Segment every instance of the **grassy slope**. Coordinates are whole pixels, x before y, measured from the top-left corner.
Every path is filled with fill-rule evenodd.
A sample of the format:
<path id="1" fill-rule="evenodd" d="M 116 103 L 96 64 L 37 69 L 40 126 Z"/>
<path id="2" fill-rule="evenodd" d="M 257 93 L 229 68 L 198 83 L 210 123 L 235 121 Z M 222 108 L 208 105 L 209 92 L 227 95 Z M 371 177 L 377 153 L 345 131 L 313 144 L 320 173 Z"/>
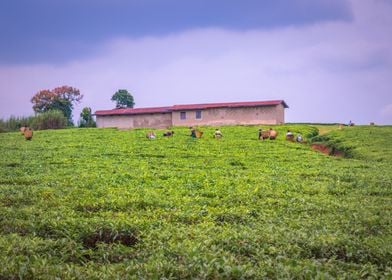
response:
<path id="1" fill-rule="evenodd" d="M 339 129 L 331 131 L 328 135 L 333 139 L 344 146 L 353 147 L 353 155 L 355 158 L 379 162 L 384 162 L 388 164 L 391 160 L 392 150 L 391 138 L 392 134 L 392 126 L 356 126 L 354 127 L 345 127 L 339 131 Z"/>
<path id="2" fill-rule="evenodd" d="M 214 128 L 204 128 L 206 138 L 198 140 L 188 138 L 188 129 L 177 129 L 174 138 L 149 141 L 144 138 L 145 130 L 119 131 L 112 129 L 97 129 L 46 131 L 37 131 L 32 142 L 25 141 L 18 133 L 0 134 L 0 264 L 0 278 L 34 277 L 50 278 L 54 275 L 69 278 L 79 276 L 106 279 L 117 277 L 232 278 L 338 277 L 349 278 L 391 276 L 392 242 L 392 190 L 391 145 L 386 142 L 392 135 L 392 127 L 355 127 L 331 132 L 333 138 L 344 139 L 339 142 L 354 147 L 355 155 L 353 159 L 333 158 L 310 150 L 308 146 L 284 141 L 282 136 L 288 127 L 279 126 L 280 140 L 263 142 L 256 140 L 257 127 L 223 127 L 224 139 L 218 140 L 210 138 Z M 113 239 L 121 235 L 135 238 L 139 241 L 130 247 L 115 243 L 99 243 L 91 247 L 86 240 L 100 235 Z M 305 134 L 313 131 L 310 126 L 292 125 L 291 130 Z"/>

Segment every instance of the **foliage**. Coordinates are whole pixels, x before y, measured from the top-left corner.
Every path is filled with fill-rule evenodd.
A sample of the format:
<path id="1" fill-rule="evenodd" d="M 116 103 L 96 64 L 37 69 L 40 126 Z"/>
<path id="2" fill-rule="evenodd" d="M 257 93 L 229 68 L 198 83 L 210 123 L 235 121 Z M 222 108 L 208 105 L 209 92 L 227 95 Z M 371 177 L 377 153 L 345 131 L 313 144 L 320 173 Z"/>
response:
<path id="1" fill-rule="evenodd" d="M 66 118 L 61 111 L 55 110 L 51 110 L 46 112 L 38 114 L 34 117 L 31 120 L 30 126 L 35 130 L 56 129 L 61 129 L 66 127 L 67 125 L 67 120 Z"/>
<path id="2" fill-rule="evenodd" d="M 312 126 L 311 129 L 309 129 L 305 136 L 306 138 L 310 139 L 318 135 L 319 134 L 319 130 L 315 127 Z"/>
<path id="3" fill-rule="evenodd" d="M 81 112 L 80 115 L 79 127 L 96 127 L 96 123 L 93 118 L 91 108 L 89 107 L 84 107 Z"/>
<path id="4" fill-rule="evenodd" d="M 37 114 L 35 116 L 25 117 L 12 117 L 4 121 L 0 119 L 0 132 L 20 131 L 18 130 L 24 126 L 29 126 L 35 130 L 54 129 L 59 129 L 67 127 L 67 120 L 61 111 L 51 110 L 46 112 Z"/>
<path id="5" fill-rule="evenodd" d="M 2 132 L 6 132 L 17 131 L 21 128 L 19 127 L 28 126 L 31 124 L 32 120 L 33 117 L 19 117 L 11 116 L 9 119 L 5 120 L 0 119 L 0 133 Z"/>
<path id="6" fill-rule="evenodd" d="M 357 126 L 351 127 L 345 126 L 341 129 L 336 129 L 327 134 L 328 141 L 332 145 L 336 145 L 338 149 L 348 150 L 353 157 L 365 160 L 380 162 L 390 160 L 390 156 L 388 148 L 392 147 L 390 143 L 391 136 L 390 130 L 392 130 L 392 126 Z"/>
<path id="7" fill-rule="evenodd" d="M 116 108 L 133 108 L 134 106 L 135 105 L 133 96 L 125 89 L 120 89 L 112 96 L 111 100 L 116 102 Z"/>
<path id="8" fill-rule="evenodd" d="M 222 127 L 223 139 L 213 139 L 214 127 L 200 127 L 204 134 L 202 139 L 190 139 L 188 128 L 174 128 L 176 134 L 172 138 L 158 137 L 154 142 L 144 137 L 148 129 L 123 130 L 109 129 L 74 129 L 37 131 L 32 141 L 25 141 L 19 133 L 0 133 L 0 249 L 0 279 L 276 279 L 390 279 L 392 274 L 392 147 L 389 142 L 392 135 L 392 127 L 350 127 L 330 132 L 327 136 L 353 148 L 353 159 L 331 157 L 314 151 L 307 145 L 284 141 L 286 129 L 305 135 L 310 134 L 315 128 L 306 125 L 274 126 L 279 133 L 278 140 L 257 141 L 258 126 Z M 156 135 L 162 135 L 163 131 L 156 131 Z"/>
<path id="9" fill-rule="evenodd" d="M 83 97 L 78 89 L 68 86 L 62 86 L 56 88 L 52 90 L 42 90 L 37 93 L 32 97 L 31 101 L 33 104 L 33 110 L 37 113 L 41 113 L 46 112 L 52 110 L 57 110 L 62 111 L 68 122 L 68 124 L 72 125 L 72 112 L 74 104 L 80 103 L 80 102 Z"/>

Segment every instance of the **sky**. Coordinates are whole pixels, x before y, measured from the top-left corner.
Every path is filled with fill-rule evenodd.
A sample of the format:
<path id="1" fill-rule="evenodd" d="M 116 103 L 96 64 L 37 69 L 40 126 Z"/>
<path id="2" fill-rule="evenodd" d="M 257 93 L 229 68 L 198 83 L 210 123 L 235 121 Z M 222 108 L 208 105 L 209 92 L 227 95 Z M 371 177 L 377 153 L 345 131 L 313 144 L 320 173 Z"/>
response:
<path id="1" fill-rule="evenodd" d="M 392 0 L 135 0 L 0 0 L 0 118 L 6 119 L 11 116 L 28 116 L 33 114 L 31 97 L 39 91 L 67 85 L 78 88 L 84 96 L 81 103 L 75 106 L 73 115 L 76 122 L 83 107 L 91 107 L 93 111 L 114 108 L 111 96 L 119 89 L 127 89 L 133 96 L 137 107 L 169 106 L 176 104 L 276 100 L 284 100 L 291 107 L 286 110 L 286 122 L 318 122 L 370 124 L 392 124 Z"/>

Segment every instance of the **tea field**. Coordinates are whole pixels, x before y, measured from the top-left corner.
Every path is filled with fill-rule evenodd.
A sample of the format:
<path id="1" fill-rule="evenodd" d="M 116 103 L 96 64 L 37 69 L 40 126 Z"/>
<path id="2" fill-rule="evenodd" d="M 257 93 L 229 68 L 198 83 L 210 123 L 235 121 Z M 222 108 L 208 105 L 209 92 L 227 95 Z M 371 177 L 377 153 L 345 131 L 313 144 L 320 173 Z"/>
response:
<path id="1" fill-rule="evenodd" d="M 86 129 L 75 129 L 36 131 L 32 141 L 26 141 L 20 133 L 0 133 L 0 279 L 335 279 L 392 279 L 392 127 L 362 126 L 348 127 L 331 131 L 315 139 L 344 151 L 348 157 L 334 157 L 312 150 L 309 145 L 284 141 L 284 133 L 289 127 L 295 133 L 301 132 L 307 139 L 317 134 L 317 128 L 309 125 L 275 126 L 279 133 L 276 141 L 257 141 L 257 126 L 222 127 L 223 139 L 212 139 L 213 127 L 201 127 L 205 134 L 201 139 L 189 138 L 189 128 L 174 128 L 175 134 L 170 138 L 161 137 L 163 131 L 157 130 L 157 140 L 150 140 L 145 137 L 146 130 Z"/>

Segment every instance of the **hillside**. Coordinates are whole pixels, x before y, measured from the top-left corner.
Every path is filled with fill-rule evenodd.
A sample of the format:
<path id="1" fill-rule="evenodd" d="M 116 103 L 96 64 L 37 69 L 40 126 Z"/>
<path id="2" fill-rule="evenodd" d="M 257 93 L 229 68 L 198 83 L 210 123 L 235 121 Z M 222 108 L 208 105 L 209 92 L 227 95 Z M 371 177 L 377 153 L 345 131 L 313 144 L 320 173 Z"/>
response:
<path id="1" fill-rule="evenodd" d="M 211 138 L 214 128 L 201 128 L 205 133 L 202 139 L 190 139 L 188 128 L 176 128 L 173 138 L 162 138 L 163 131 L 158 131 L 158 140 L 149 140 L 144 137 L 147 130 L 79 129 L 36 131 L 32 141 L 25 141 L 19 133 L 0 133 L 0 244 L 0 279 L 35 278 L 52 279 L 56 276 L 62 278 L 124 279 L 143 278 L 209 278 L 250 279 L 271 278 L 385 278 L 392 277 L 392 146 L 389 141 L 392 135 L 392 127 L 347 127 L 341 130 L 333 130 L 319 139 L 325 143 L 346 148 L 350 151 L 350 158 L 333 157 L 314 151 L 307 145 L 284 141 L 284 133 L 289 128 L 306 136 L 314 136 L 317 128 L 305 125 L 276 126 L 280 134 L 276 141 L 257 141 L 257 126 L 222 127 L 223 139 L 218 140 Z"/>

